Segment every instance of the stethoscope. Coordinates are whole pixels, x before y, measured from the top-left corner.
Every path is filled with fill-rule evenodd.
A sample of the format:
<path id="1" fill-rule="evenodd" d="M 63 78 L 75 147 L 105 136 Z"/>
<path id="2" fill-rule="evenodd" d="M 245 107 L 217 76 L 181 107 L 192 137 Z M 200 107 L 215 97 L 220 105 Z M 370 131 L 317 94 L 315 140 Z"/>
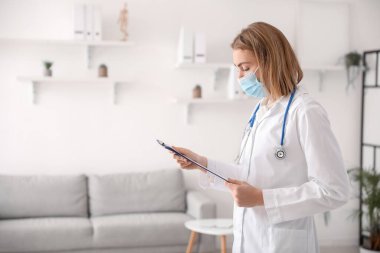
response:
<path id="1" fill-rule="evenodd" d="M 283 144 L 284 146 L 284 141 L 286 126 L 286 122 L 290 106 L 294 98 L 295 92 L 296 94 L 296 90 L 295 88 L 292 92 L 287 105 L 284 116 L 283 120 L 282 129 L 281 139 L 280 143 L 280 147 L 276 148 L 275 151 L 274 155 L 276 159 L 281 160 L 285 159 L 286 158 L 286 154 Z M 240 160 L 243 153 L 246 147 L 247 142 L 256 118 L 256 115 L 260 107 L 260 103 L 259 103 L 256 108 L 253 114 L 248 123 L 248 130 L 247 132 L 247 127 L 243 135 L 243 139 L 245 135 L 246 137 L 245 142 L 242 149 L 240 153 L 237 157 L 235 161 L 237 162 Z"/>

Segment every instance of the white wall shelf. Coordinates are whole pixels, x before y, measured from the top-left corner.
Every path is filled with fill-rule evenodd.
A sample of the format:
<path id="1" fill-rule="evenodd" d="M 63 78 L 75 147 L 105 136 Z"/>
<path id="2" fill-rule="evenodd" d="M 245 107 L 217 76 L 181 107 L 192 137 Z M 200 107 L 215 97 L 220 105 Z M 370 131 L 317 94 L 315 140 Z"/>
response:
<path id="1" fill-rule="evenodd" d="M 130 46 L 134 45 L 134 43 L 129 41 L 125 41 L 105 40 L 84 40 L 56 39 L 42 39 L 22 38 L 0 38 L 0 42 L 31 43 L 46 44 L 67 45 L 77 45 L 98 46 Z"/>
<path id="2" fill-rule="evenodd" d="M 26 82 L 31 84 L 31 100 L 32 104 L 36 104 L 36 98 L 38 91 L 38 84 L 61 84 L 90 83 L 110 85 L 112 88 L 112 100 L 113 104 L 117 104 L 117 91 L 118 93 L 117 85 L 124 83 L 128 83 L 128 81 L 122 80 L 116 80 L 108 78 L 71 78 L 49 77 L 27 76 L 19 76 L 17 79 L 22 82 Z"/>
<path id="3" fill-rule="evenodd" d="M 250 102 L 254 101 L 254 100 L 248 97 L 244 97 L 240 98 L 231 99 L 227 98 L 214 98 L 206 99 L 202 98 L 198 99 L 182 99 L 174 98 L 170 101 L 173 103 L 179 104 L 184 106 L 184 119 L 186 124 L 190 124 L 190 118 L 191 110 L 192 106 L 197 105 L 213 105 L 224 104 L 233 103 L 246 102 Z"/>
<path id="4" fill-rule="evenodd" d="M 300 67 L 305 71 L 309 71 L 318 72 L 319 80 L 319 91 L 321 91 L 323 90 L 323 86 L 325 75 L 326 73 L 331 72 L 340 72 L 345 70 L 345 67 L 341 65 L 325 65 L 327 66 L 319 65 L 305 65 L 304 67 Z"/>
<path id="5" fill-rule="evenodd" d="M 199 70 L 212 70 L 214 73 L 213 86 L 215 90 L 215 87 L 216 78 L 218 71 L 219 71 L 223 69 L 229 69 L 234 64 L 230 63 L 178 63 L 174 66 L 178 69 Z M 340 72 L 345 70 L 345 67 L 341 65 L 305 65 L 305 66 L 301 68 L 305 71 L 309 71 L 318 72 L 319 78 L 319 90 L 322 91 L 324 80 L 325 74 L 331 72 Z"/>
<path id="6" fill-rule="evenodd" d="M 213 71 L 213 80 L 212 85 L 215 91 L 215 87 L 218 71 L 222 70 L 223 69 L 230 69 L 231 65 L 232 67 L 234 65 L 231 63 L 177 63 L 175 66 L 175 68 L 179 69 L 188 70 L 209 70 Z"/>
<path id="7" fill-rule="evenodd" d="M 224 69 L 228 69 L 234 64 L 230 63 L 177 63 L 175 66 L 176 68 L 181 69 L 210 69 L 215 70 Z"/>
<path id="8" fill-rule="evenodd" d="M 60 39 L 62 40 L 56 39 L 40 39 L 18 38 L 0 38 L 0 42 L 12 43 L 41 44 L 56 45 L 60 46 L 64 45 L 71 46 L 80 46 L 85 48 L 85 62 L 87 67 L 91 69 L 93 57 L 93 48 L 98 47 L 130 47 L 136 44 L 130 41 L 120 41 L 104 40 L 100 41 L 92 40 L 68 40 Z"/>
<path id="9" fill-rule="evenodd" d="M 172 99 L 173 104 L 174 103 L 181 104 L 213 104 L 230 103 L 246 101 L 253 101 L 248 97 L 244 97 L 240 98 L 233 99 L 225 98 L 213 98 L 207 99 L 203 98 L 195 99 L 177 99 L 179 98 Z"/>
<path id="10" fill-rule="evenodd" d="M 329 66 L 329 65 L 324 66 L 320 65 L 306 65 L 302 68 L 305 70 L 310 71 L 324 71 L 322 72 L 331 71 L 340 71 L 344 70 L 344 66 L 340 65 L 333 65 Z"/>

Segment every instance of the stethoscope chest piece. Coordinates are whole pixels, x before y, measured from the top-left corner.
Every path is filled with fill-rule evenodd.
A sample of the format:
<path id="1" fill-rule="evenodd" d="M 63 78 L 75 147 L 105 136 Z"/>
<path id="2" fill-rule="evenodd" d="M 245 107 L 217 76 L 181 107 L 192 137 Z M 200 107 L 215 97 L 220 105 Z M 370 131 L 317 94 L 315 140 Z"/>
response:
<path id="1" fill-rule="evenodd" d="M 290 106 L 293 100 L 295 95 L 296 90 L 295 88 L 292 92 L 290 97 L 285 111 L 283 120 L 281 138 L 280 145 L 279 147 L 275 149 L 274 155 L 276 159 L 281 160 L 285 159 L 286 157 L 286 153 L 283 147 L 284 143 L 285 132 L 287 116 L 289 111 Z M 246 145 L 249 138 L 250 132 L 252 128 L 255 121 L 256 115 L 260 107 L 260 103 L 259 103 L 256 108 L 251 118 L 248 123 L 249 123 L 246 129 L 245 134 L 243 137 L 246 136 L 245 138 L 246 138 L 245 142 L 242 148 L 240 153 L 235 160 L 235 161 L 239 162 L 244 150 L 245 150 Z"/>
<path id="2" fill-rule="evenodd" d="M 284 149 L 281 147 L 276 149 L 275 154 L 276 159 L 281 160 L 282 160 L 286 157 L 286 153 Z"/>

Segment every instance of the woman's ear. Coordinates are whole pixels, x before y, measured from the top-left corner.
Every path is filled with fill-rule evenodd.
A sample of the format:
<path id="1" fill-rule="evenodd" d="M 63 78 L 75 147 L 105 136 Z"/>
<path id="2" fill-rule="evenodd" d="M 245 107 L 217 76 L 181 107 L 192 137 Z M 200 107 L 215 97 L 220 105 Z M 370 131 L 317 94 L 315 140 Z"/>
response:
<path id="1" fill-rule="evenodd" d="M 262 76 L 262 72 L 260 67 L 258 67 L 257 71 L 256 69 L 256 74 L 255 74 L 258 80 L 262 83 L 263 83 L 262 80 L 263 80 Z"/>

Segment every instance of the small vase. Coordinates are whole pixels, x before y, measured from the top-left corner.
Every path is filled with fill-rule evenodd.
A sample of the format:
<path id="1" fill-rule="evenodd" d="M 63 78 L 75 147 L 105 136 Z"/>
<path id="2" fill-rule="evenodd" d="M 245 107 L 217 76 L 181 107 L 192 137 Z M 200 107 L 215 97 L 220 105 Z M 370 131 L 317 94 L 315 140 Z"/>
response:
<path id="1" fill-rule="evenodd" d="M 52 75 L 52 70 L 50 69 L 45 69 L 44 72 L 44 76 L 49 77 L 53 76 Z"/>
<path id="2" fill-rule="evenodd" d="M 108 70 L 106 65 L 103 64 L 99 66 L 98 71 L 98 77 L 108 77 Z"/>
<path id="3" fill-rule="evenodd" d="M 193 97 L 194 99 L 198 98 L 201 98 L 202 96 L 202 89 L 200 85 L 196 85 L 193 89 Z"/>

